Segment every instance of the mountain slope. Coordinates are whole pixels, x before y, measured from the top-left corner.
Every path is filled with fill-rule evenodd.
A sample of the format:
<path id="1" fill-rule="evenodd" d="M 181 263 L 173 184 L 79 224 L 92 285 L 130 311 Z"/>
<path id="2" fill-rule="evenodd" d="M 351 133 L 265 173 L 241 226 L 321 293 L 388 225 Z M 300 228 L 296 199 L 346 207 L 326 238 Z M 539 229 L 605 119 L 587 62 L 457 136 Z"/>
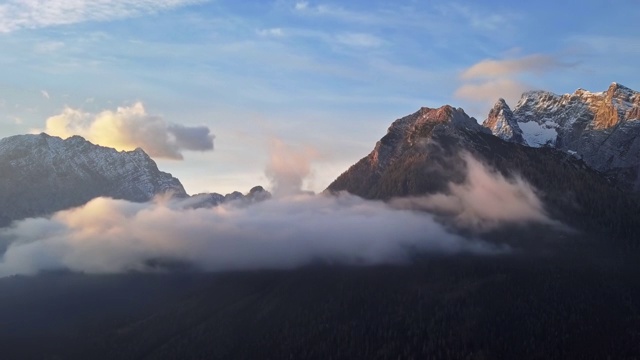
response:
<path id="1" fill-rule="evenodd" d="M 0 140 L 0 220 L 0 225 L 5 225 L 13 220 L 42 215 L 83 204 L 96 197 L 103 196 L 134 201 L 146 201 L 158 194 L 169 192 L 178 197 L 185 197 L 186 193 L 179 180 L 166 173 L 159 171 L 154 161 L 141 149 L 126 152 L 95 145 L 78 136 L 74 136 L 65 140 L 42 133 L 38 135 L 17 135 Z"/>
<path id="2" fill-rule="evenodd" d="M 521 176 L 538 190 L 538 194 L 551 216 L 577 228 L 595 232 L 623 240 L 626 245 L 636 246 L 640 235 L 640 204 L 604 176 L 573 156 L 549 147 L 537 148 L 524 146 L 505 141 L 489 133 L 487 129 L 479 126 L 460 109 L 445 106 L 438 109 L 423 109 L 411 115 L 395 121 L 371 153 L 352 166 L 329 185 L 327 191 L 346 191 L 370 199 L 384 199 L 449 191 L 449 183 L 462 183 L 467 175 L 466 164 L 459 154 L 466 152 L 508 177 L 516 174 Z"/>
<path id="3" fill-rule="evenodd" d="M 331 191 L 345 190 L 365 198 L 386 199 L 396 196 L 402 196 L 436 192 L 445 190 L 450 179 L 460 183 L 464 178 L 463 160 L 452 158 L 455 152 L 455 143 L 465 140 L 467 133 L 486 133 L 490 132 L 479 125 L 461 109 L 456 109 L 450 106 L 444 106 L 438 109 L 422 108 L 415 113 L 394 121 L 387 133 L 375 146 L 373 151 L 340 176 L 327 189 Z"/>

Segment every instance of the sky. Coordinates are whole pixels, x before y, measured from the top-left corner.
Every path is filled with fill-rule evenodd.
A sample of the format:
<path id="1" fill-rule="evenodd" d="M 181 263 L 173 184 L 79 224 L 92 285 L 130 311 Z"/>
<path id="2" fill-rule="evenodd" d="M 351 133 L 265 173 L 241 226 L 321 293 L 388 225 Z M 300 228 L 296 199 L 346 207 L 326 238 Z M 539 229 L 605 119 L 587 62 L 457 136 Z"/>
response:
<path id="1" fill-rule="evenodd" d="M 447 104 L 462 108 L 481 122 L 499 96 L 514 106 L 523 90 L 540 89 L 567 94 L 579 88 L 603 92 L 613 81 L 640 90 L 637 61 L 640 57 L 640 8 L 636 0 L 581 1 L 579 5 L 554 1 L 521 2 L 505 1 L 355 1 L 105 0 L 0 0 L 0 137 L 45 131 L 63 137 L 78 134 L 97 144 L 128 150 L 141 146 L 157 161 L 159 168 L 179 178 L 189 193 L 247 191 L 256 184 L 270 188 L 268 163 L 283 153 L 312 160 L 303 187 L 318 192 L 356 161 L 369 153 L 393 120 L 417 111 L 421 106 L 438 107 Z"/>

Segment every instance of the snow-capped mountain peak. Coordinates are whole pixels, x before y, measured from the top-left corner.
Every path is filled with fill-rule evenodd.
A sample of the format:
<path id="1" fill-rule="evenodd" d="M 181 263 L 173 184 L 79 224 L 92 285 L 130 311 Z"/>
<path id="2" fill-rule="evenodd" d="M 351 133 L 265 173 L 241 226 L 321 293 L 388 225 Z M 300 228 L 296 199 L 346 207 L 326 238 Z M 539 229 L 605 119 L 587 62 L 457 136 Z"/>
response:
<path id="1" fill-rule="evenodd" d="M 547 91 L 533 91 L 525 92 L 513 110 L 513 119 L 521 130 L 526 144 L 532 147 L 552 146 L 573 155 L 580 157 L 590 166 L 600 171 L 610 173 L 640 191 L 640 93 L 618 83 L 613 82 L 606 91 L 595 92 L 579 89 L 571 94 L 558 95 Z M 497 126 L 499 117 L 489 122 L 490 117 L 495 115 L 499 100 L 484 125 L 490 128 L 495 135 L 512 142 L 519 142 L 504 135 L 501 127 Z"/>

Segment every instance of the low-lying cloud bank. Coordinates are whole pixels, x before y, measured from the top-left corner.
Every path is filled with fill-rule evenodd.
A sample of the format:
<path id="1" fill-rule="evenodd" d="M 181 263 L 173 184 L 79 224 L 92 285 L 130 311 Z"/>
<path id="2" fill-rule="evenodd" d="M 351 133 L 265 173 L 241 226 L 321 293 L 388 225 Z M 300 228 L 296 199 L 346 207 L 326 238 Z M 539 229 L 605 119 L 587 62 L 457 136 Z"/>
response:
<path id="1" fill-rule="evenodd" d="M 451 233 L 449 226 L 435 220 L 445 216 L 461 227 L 482 232 L 504 224 L 554 223 L 545 213 L 542 204 L 531 187 L 521 178 L 507 179 L 466 154 L 468 177 L 463 184 L 451 184 L 448 193 L 413 198 L 395 199 L 389 203 L 367 200 L 345 193 L 315 195 L 293 191 L 288 185 L 299 184 L 307 169 L 305 157 L 292 161 L 302 170 L 284 173 L 286 181 L 279 184 L 281 166 L 272 166 L 272 174 L 275 184 L 287 189 L 286 194 L 256 203 L 237 201 L 210 208 L 193 209 L 193 199 L 171 199 L 160 197 L 149 203 L 134 203 L 104 198 L 95 199 L 82 207 L 58 212 L 50 218 L 29 219 L 17 222 L 0 232 L 0 277 L 15 274 L 33 274 L 40 271 L 62 269 L 90 273 L 114 273 L 132 271 L 156 271 L 164 264 L 176 264 L 205 271 L 268 269 L 288 269 L 316 262 L 365 265 L 407 262 L 415 253 L 454 254 L 460 253 L 499 254 L 509 250 L 505 247 Z"/>
<path id="2" fill-rule="evenodd" d="M 138 102 L 131 106 L 125 107 L 119 107 L 114 111 L 106 110 L 96 114 L 86 113 L 81 110 L 66 107 L 61 114 L 53 116 L 47 119 L 44 131 L 51 135 L 65 138 L 75 135 L 79 135 L 94 143 L 120 150 L 133 150 L 138 147 L 144 149 L 151 157 L 175 159 L 182 160 L 182 151 L 211 151 L 214 147 L 214 137 L 207 126 L 194 126 L 190 127 L 166 122 L 162 117 L 148 114 L 142 103 Z"/>
<path id="3" fill-rule="evenodd" d="M 184 209 L 180 201 L 157 200 L 152 203 L 141 204 L 103 198 L 98 198 L 79 208 L 58 212 L 50 219 L 30 219 L 18 222 L 11 228 L 0 233 L 0 241 L 10 243 L 0 262 L 0 276 L 15 274 L 31 274 L 43 270 L 65 269 L 90 273 L 114 273 L 134 270 L 141 271 L 153 270 L 153 263 L 163 262 L 189 264 L 199 269 L 208 271 L 291 268 L 317 261 L 333 263 L 360 264 L 398 263 L 408 260 L 408 255 L 416 251 L 443 253 L 469 252 L 486 254 L 504 251 L 483 241 L 466 239 L 448 232 L 428 214 L 391 208 L 382 202 L 369 201 L 347 194 L 338 196 L 302 195 L 270 200 L 253 205 L 227 204 L 207 209 Z"/>

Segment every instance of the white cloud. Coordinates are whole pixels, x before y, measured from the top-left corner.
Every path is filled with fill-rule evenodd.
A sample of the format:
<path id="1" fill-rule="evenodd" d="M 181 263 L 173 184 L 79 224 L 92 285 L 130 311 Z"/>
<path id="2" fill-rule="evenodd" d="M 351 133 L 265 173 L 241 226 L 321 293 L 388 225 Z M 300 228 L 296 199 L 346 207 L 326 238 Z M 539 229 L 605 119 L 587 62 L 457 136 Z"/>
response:
<path id="1" fill-rule="evenodd" d="M 43 42 L 36 44 L 34 48 L 35 52 L 40 53 L 51 53 L 56 51 L 64 47 L 66 43 L 59 41 L 45 41 L 47 42 Z"/>
<path id="2" fill-rule="evenodd" d="M 413 252 L 491 254 L 504 252 L 504 248 L 496 247 L 476 239 L 467 239 L 450 233 L 427 213 L 393 209 L 382 202 L 365 200 L 348 194 L 338 196 L 304 195 L 269 200 L 248 206 L 228 204 L 208 209 L 184 209 L 185 202 L 157 200 L 153 203 L 139 204 L 118 200 L 98 198 L 79 208 L 59 212 L 48 219 L 30 219 L 14 223 L 12 227 L 0 231 L 0 243 L 8 247 L 0 259 L 0 277 L 15 274 L 32 274 L 42 270 L 66 269 L 91 273 L 113 273 L 131 271 L 154 271 L 154 263 L 185 264 L 208 271 L 293 268 L 317 261 L 363 265 L 406 262 Z"/>
<path id="3" fill-rule="evenodd" d="M 350 22 L 366 23 L 370 24 L 377 23 L 385 23 L 389 20 L 374 13 L 370 13 L 362 11 L 354 11 L 346 9 L 342 7 L 324 4 L 312 5 L 306 1 L 295 3 L 294 9 L 301 14 L 333 18 L 341 21 Z"/>
<path id="4" fill-rule="evenodd" d="M 257 31 L 258 36 L 271 37 L 281 37 L 285 35 L 283 29 L 279 28 L 269 28 L 265 29 L 261 29 Z"/>
<path id="5" fill-rule="evenodd" d="M 498 78 L 476 83 L 467 83 L 460 86 L 456 91 L 454 95 L 458 98 L 468 100 L 475 102 L 480 102 L 488 104 L 493 104 L 500 98 L 504 98 L 509 103 L 514 104 L 522 93 L 530 89 L 529 86 L 519 81 L 507 78 Z"/>
<path id="6" fill-rule="evenodd" d="M 50 99 L 50 97 L 49 93 L 45 90 L 41 90 L 41 94 L 44 98 L 49 99 Z"/>
<path id="7" fill-rule="evenodd" d="M 483 60 L 462 72 L 460 76 L 463 80 L 476 79 L 489 79 L 498 77 L 511 75 L 525 72 L 542 73 L 565 66 L 565 65 L 552 56 L 541 54 L 535 54 L 514 59 L 495 60 L 491 59 Z"/>
<path id="8" fill-rule="evenodd" d="M 531 89 L 531 86 L 520 80 L 521 76 L 531 74 L 542 75 L 558 69 L 573 66 L 562 62 L 553 56 L 542 54 L 534 54 L 526 56 L 499 60 L 491 59 L 485 59 L 460 72 L 460 78 L 463 82 L 454 94 L 458 98 L 481 103 L 490 106 L 499 98 L 504 98 L 509 103 L 515 103 L 524 91 Z"/>
<path id="9" fill-rule="evenodd" d="M 207 0 L 9 0 L 0 6 L 0 32 L 9 32 L 21 29 L 29 29 L 78 23 L 90 21 L 108 21 L 116 19 L 129 18 L 168 10 L 175 8 L 203 2 Z"/>
<path id="10" fill-rule="evenodd" d="M 492 171 L 466 152 L 463 156 L 467 169 L 467 178 L 463 184 L 449 183 L 449 193 L 425 196 L 396 199 L 392 201 L 392 205 L 399 208 L 418 209 L 434 212 L 454 217 L 456 223 L 460 226 L 482 231 L 495 228 L 505 223 L 523 223 L 534 222 L 555 225 L 560 225 L 548 217 L 540 200 L 533 189 L 525 180 L 518 176 L 508 179 L 498 172 Z"/>
<path id="11" fill-rule="evenodd" d="M 73 135 L 79 135 L 96 144 L 115 148 L 119 150 L 132 150 L 139 146 L 153 157 L 182 159 L 182 150 L 203 151 L 213 150 L 213 136 L 208 128 L 204 126 L 187 127 L 166 122 L 162 117 L 148 114 L 140 101 L 129 107 L 118 107 L 116 111 L 106 110 L 96 114 L 86 113 L 79 109 L 65 108 L 61 114 L 47 118 L 45 132 L 51 135 L 67 138 Z"/>
<path id="12" fill-rule="evenodd" d="M 480 30 L 488 30 L 492 31 L 499 30 L 503 30 L 511 28 L 511 22 L 518 17 L 516 14 L 510 13 L 498 13 L 495 8 L 492 8 L 490 12 L 484 11 L 457 3 L 450 3 L 439 8 L 445 14 L 454 14 L 466 20 L 466 22 L 474 28 Z"/>

